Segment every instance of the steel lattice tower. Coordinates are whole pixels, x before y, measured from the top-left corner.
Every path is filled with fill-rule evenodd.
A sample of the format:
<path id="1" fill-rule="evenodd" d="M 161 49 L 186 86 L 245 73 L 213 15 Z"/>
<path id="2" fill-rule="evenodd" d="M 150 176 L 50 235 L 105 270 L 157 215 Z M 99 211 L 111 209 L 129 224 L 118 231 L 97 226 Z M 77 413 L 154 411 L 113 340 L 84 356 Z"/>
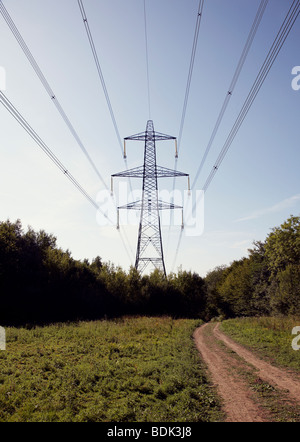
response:
<path id="1" fill-rule="evenodd" d="M 112 177 L 130 177 L 143 179 L 142 192 L 142 199 L 126 205 L 117 207 L 119 209 L 133 209 L 141 211 L 139 227 L 135 267 L 141 274 L 150 263 L 166 275 L 163 251 L 159 210 L 168 209 L 182 209 L 182 206 L 164 202 L 158 199 L 158 178 L 167 177 L 186 176 L 189 178 L 188 174 L 156 165 L 156 141 L 169 140 L 175 140 L 176 147 L 176 137 L 167 135 L 154 131 L 153 120 L 148 120 L 145 132 L 134 135 L 124 138 L 124 157 L 126 157 L 126 148 L 125 142 L 128 140 L 144 141 L 144 165 L 112 175 Z M 118 218 L 118 223 L 117 227 L 119 227 L 119 215 Z M 175 156 L 177 157 L 177 146 Z"/>

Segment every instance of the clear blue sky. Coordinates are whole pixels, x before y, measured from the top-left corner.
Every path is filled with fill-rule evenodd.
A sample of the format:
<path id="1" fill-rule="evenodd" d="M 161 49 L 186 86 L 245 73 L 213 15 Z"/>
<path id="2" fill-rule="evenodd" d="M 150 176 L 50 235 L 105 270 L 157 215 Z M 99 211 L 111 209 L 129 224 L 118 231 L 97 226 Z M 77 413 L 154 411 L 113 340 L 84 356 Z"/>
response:
<path id="1" fill-rule="evenodd" d="M 298 18 L 245 120 L 205 195 L 204 230 L 200 237 L 183 234 L 175 269 L 181 264 L 183 269 L 195 271 L 203 276 L 216 266 L 229 263 L 246 255 L 254 240 L 264 240 L 272 227 L 279 225 L 291 214 L 300 215 L 299 154 L 300 128 L 299 122 L 300 92 L 292 89 L 292 68 L 299 65 L 300 18 Z M 25 230 L 29 224 L 36 230 L 43 229 L 55 235 L 59 246 L 70 251 L 75 259 L 92 259 L 97 255 L 126 269 L 134 262 L 137 238 L 137 225 L 124 226 L 122 230 L 129 243 L 127 253 L 115 226 L 99 226 L 95 208 L 80 194 L 1 105 L 0 110 L 1 131 L 0 156 L 0 221 L 21 219 Z M 39 0 L 4 0 L 4 4 L 108 186 L 111 174 L 124 170 L 125 166 L 89 45 L 77 1 Z M 205 0 L 191 86 L 177 168 L 194 178 L 211 134 L 259 5 L 261 0 Z M 144 131 L 149 117 L 145 47 L 144 0 L 84 0 L 85 9 L 121 138 Z M 198 8 L 199 0 L 146 0 L 148 40 L 151 118 L 157 131 L 178 137 Z M 6 70 L 6 95 L 44 141 L 92 197 L 96 199 L 103 187 L 54 106 L 2 17 L 0 15 L 0 65 Z M 221 125 L 196 186 L 201 189 L 231 129 L 292 1 L 270 0 Z M 180 226 L 164 226 L 162 231 L 167 272 L 171 271 L 180 230 Z M 158 163 L 165 167 L 174 168 L 174 144 L 167 142 L 157 143 Z M 143 163 L 143 144 L 131 142 L 127 145 L 128 167 L 135 167 Z M 172 179 L 158 182 L 161 189 L 172 189 Z M 176 185 L 182 192 L 186 187 L 186 179 L 176 179 Z M 134 188 L 138 189 L 142 182 L 134 181 Z"/>

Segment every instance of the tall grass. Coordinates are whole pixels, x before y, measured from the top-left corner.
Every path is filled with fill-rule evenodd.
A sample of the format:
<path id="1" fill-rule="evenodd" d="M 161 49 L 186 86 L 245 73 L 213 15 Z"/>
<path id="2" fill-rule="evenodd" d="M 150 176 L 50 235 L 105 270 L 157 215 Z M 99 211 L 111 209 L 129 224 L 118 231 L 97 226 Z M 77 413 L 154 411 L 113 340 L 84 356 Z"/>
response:
<path id="1" fill-rule="evenodd" d="M 247 318 L 242 318 L 227 320 L 222 322 L 221 329 L 237 341 L 245 345 L 250 347 L 259 353 L 262 357 L 266 357 L 274 363 L 286 367 L 294 369 L 300 372 L 300 350 L 297 351 L 292 348 L 292 340 L 296 337 L 292 333 L 293 328 L 300 325 L 300 317 L 251 317 Z"/>
<path id="2" fill-rule="evenodd" d="M 219 420 L 220 416 L 220 408 L 213 389 L 207 383 L 202 366 L 191 336 L 199 321 L 189 320 L 173 320 L 169 318 L 147 318 L 122 318 L 116 321 L 104 321 L 84 322 L 37 327 L 30 330 L 23 328 L 8 328 L 6 351 L 0 352 L 0 421 L 55 421 L 65 422 L 69 421 L 150 422 L 186 422 Z"/>

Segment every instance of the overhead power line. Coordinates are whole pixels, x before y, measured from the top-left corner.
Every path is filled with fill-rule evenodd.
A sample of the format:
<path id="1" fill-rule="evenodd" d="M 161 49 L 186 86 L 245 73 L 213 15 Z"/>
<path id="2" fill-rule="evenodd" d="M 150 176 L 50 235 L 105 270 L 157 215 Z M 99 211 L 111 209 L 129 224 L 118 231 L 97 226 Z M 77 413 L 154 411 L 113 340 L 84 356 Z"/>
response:
<path id="1" fill-rule="evenodd" d="M 126 159 L 125 148 L 123 151 L 123 146 L 114 114 L 113 110 L 104 78 L 98 56 L 89 25 L 83 2 L 82 0 L 78 0 L 78 3 L 81 14 L 86 31 L 89 42 L 100 80 L 106 100 L 110 115 L 120 147 L 126 168 L 128 170 L 127 157 Z M 132 192 L 131 180 L 129 180 L 130 187 Z"/>
<path id="2" fill-rule="evenodd" d="M 230 85 L 227 92 L 222 106 L 212 133 L 201 162 L 198 169 L 191 187 L 193 189 L 198 179 L 208 154 L 210 150 L 224 115 L 227 107 L 232 96 L 237 82 L 245 62 L 253 41 L 266 8 L 268 0 L 261 0 L 258 10 L 248 36 L 247 40 L 245 44 L 240 58 L 234 74 Z"/>
<path id="3" fill-rule="evenodd" d="M 201 21 L 203 12 L 204 0 L 200 0 L 198 7 L 196 23 L 195 28 L 192 48 L 190 62 L 188 75 L 183 106 L 180 126 L 178 140 L 176 153 L 175 160 L 174 169 L 177 170 L 177 163 L 178 153 L 180 148 L 185 118 L 188 101 L 191 83 L 193 71 L 196 52 L 198 40 Z M 173 193 L 175 188 L 176 175 L 173 180 Z"/>
<path id="4" fill-rule="evenodd" d="M 243 67 L 249 51 L 266 8 L 268 0 L 261 0 L 260 4 L 253 23 L 249 33 L 241 55 L 237 66 L 224 101 L 211 136 L 193 182 L 191 189 L 193 189 L 198 178 L 213 142 L 226 110 L 227 107 Z M 176 262 L 181 242 L 182 241 L 183 231 L 180 231 L 179 237 L 176 249 L 173 263 L 172 268 L 172 272 L 175 267 Z M 197 26 L 196 24 L 195 37 L 197 31 Z M 173 191 L 175 187 L 175 178 L 174 180 L 174 184 Z M 183 123 L 184 119 L 182 119 L 182 127 Z M 199 3 L 199 10 L 201 5 Z M 194 46 L 195 44 L 195 38 L 194 39 Z M 192 58 L 191 60 L 191 66 L 192 64 Z M 185 109 L 183 115 L 183 117 L 185 113 Z"/>
<path id="5" fill-rule="evenodd" d="M 78 182 L 51 150 L 44 142 L 25 119 L 17 110 L 6 96 L 0 90 L 0 101 L 3 105 L 16 120 L 20 124 L 43 151 L 50 159 L 60 170 L 72 183 L 83 195 L 92 205 L 102 213 L 109 222 L 113 223 L 93 199 Z"/>
<path id="6" fill-rule="evenodd" d="M 7 110 L 24 129 L 48 157 L 69 180 L 75 187 L 89 202 L 95 208 L 112 224 L 115 224 L 106 214 L 97 203 L 79 183 L 52 151 L 34 130 L 22 115 L 18 111 L 4 94 L 4 93 L 0 91 L 0 101 Z M 130 261 L 132 261 L 126 245 L 122 234 L 120 230 L 119 231 L 120 235 L 125 249 L 127 254 Z"/>
<path id="7" fill-rule="evenodd" d="M 107 89 L 102 71 L 97 53 L 88 21 L 87 17 L 82 0 L 78 0 L 78 3 L 84 24 L 90 45 L 98 73 L 106 100 L 107 104 L 113 124 L 121 150 L 123 155 L 123 147 L 121 139 L 116 121 L 114 114 L 109 96 Z"/>
<path id="8" fill-rule="evenodd" d="M 213 167 L 202 189 L 206 192 L 211 182 L 224 158 L 236 135 L 248 113 L 269 72 L 275 61 L 293 26 L 300 12 L 300 0 L 294 0 L 273 42 L 271 47 L 259 72 L 235 122 Z M 182 239 L 182 231 L 180 235 L 176 250 L 173 266 L 174 267 L 176 262 L 180 244 Z M 195 208 L 195 204 L 193 205 L 193 212 Z"/>
<path id="9" fill-rule="evenodd" d="M 149 68 L 149 64 L 148 45 L 148 40 L 147 23 L 146 4 L 146 0 L 144 0 L 144 21 L 145 39 L 146 59 L 146 63 L 147 81 L 148 101 L 148 108 L 149 120 L 151 120 L 151 110 L 150 91 L 150 87 Z"/>
<path id="10" fill-rule="evenodd" d="M 189 95 L 191 82 L 192 78 L 194 64 L 197 46 L 200 27 L 204 4 L 204 0 L 200 0 L 197 13 L 196 25 L 195 27 L 193 43 L 191 56 L 189 69 L 187 81 L 184 101 L 182 113 L 179 133 L 178 140 L 178 153 L 180 147 L 184 124 Z"/>
<path id="11" fill-rule="evenodd" d="M 196 52 L 199 35 L 200 26 L 203 12 L 204 0 L 200 0 L 198 7 L 196 23 L 195 28 L 192 48 L 189 69 L 187 81 L 186 86 L 184 101 L 179 132 L 178 140 L 175 158 L 174 170 L 177 171 L 177 166 L 178 154 L 180 147 L 182 136 L 184 124 L 189 95 L 193 71 Z M 173 214 L 171 214 L 169 229 L 167 248 L 168 248 L 169 239 Z M 176 180 L 176 176 L 174 176 L 173 181 L 173 189 L 172 196 L 174 193 Z"/>
<path id="12" fill-rule="evenodd" d="M 196 23 L 195 28 L 192 48 L 189 69 L 188 76 L 186 85 L 185 94 L 182 112 L 179 132 L 175 162 L 174 169 L 177 170 L 177 163 L 178 153 L 180 148 L 183 130 L 185 119 L 190 89 L 193 71 L 196 52 L 198 40 L 201 21 L 203 12 L 204 0 L 200 0 L 198 7 Z M 173 192 L 175 188 L 176 177 L 174 177 L 173 184 Z"/>
<path id="13" fill-rule="evenodd" d="M 101 174 L 93 161 L 75 129 L 67 116 L 55 94 L 45 77 L 28 47 L 15 24 L 12 19 L 2 2 L 2 0 L 0 0 L 0 11 L 3 17 L 17 41 L 34 70 L 39 79 L 47 92 L 53 103 L 56 107 L 61 116 L 69 129 L 74 138 L 100 180 L 107 190 L 108 187 L 103 178 Z"/>
<path id="14" fill-rule="evenodd" d="M 297 18 L 300 12 L 300 0 L 294 0 L 279 30 L 273 43 L 261 68 L 246 99 L 238 116 L 232 128 L 214 165 L 202 189 L 206 191 L 222 162 L 236 135 L 248 113 L 269 72 L 275 61 Z"/>

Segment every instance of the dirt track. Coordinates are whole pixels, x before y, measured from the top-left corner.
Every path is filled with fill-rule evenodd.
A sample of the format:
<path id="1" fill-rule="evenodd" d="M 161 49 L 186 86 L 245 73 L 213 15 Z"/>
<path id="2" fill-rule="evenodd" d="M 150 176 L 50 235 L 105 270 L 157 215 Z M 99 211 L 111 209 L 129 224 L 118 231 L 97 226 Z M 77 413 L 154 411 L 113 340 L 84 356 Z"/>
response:
<path id="1" fill-rule="evenodd" d="M 235 342 L 219 330 L 219 323 L 208 323 L 197 329 L 194 333 L 194 337 L 196 345 L 208 369 L 208 374 L 212 381 L 216 386 L 223 401 L 223 407 L 226 417 L 226 422 L 267 422 L 272 420 L 266 409 L 260 405 L 258 401 L 254 399 L 253 392 L 245 381 L 245 377 L 238 375 L 239 371 L 233 368 L 237 368 L 246 372 L 254 369 L 258 376 L 262 381 L 267 382 L 280 390 L 295 403 L 300 404 L 300 379 L 296 379 L 286 370 L 275 367 L 265 361 L 260 359 L 248 350 Z M 236 354 L 240 357 L 236 359 Z M 220 345 L 220 341 L 224 346 Z"/>

